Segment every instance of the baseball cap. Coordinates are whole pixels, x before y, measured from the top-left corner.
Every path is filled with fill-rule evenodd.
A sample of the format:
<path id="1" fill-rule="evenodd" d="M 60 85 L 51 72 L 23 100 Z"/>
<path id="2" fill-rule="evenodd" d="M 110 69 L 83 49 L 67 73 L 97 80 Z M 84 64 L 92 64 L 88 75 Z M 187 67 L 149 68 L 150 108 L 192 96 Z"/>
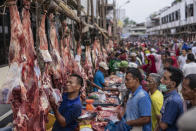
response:
<path id="1" fill-rule="evenodd" d="M 99 67 L 101 67 L 106 70 L 110 70 L 109 69 L 106 63 L 104 62 L 100 62 L 99 65 Z"/>

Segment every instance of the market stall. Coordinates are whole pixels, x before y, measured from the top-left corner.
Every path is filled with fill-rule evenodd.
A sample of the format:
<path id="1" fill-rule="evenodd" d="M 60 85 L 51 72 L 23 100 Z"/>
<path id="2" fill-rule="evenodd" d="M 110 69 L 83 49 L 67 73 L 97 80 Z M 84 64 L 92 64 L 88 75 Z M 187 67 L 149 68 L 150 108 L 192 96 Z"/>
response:
<path id="1" fill-rule="evenodd" d="M 105 50 L 99 39 L 99 35 L 107 36 L 107 32 L 99 27 L 97 24 L 90 26 L 100 33 L 92 35 L 90 33 L 90 37 L 80 37 L 86 35 L 81 31 L 89 25 L 84 21 L 69 7 L 65 1 L 61 0 L 44 1 L 40 0 L 28 1 L 30 0 L 6 0 L 2 6 L 10 15 L 10 34 L 9 61 L 9 68 L 7 80 L 0 91 L 0 103 L 5 104 L 10 104 L 12 108 L 13 118 L 11 122 L 15 130 L 22 131 L 36 131 L 50 129 L 47 126 L 48 120 L 51 109 L 49 99 L 51 96 L 55 98 L 55 102 L 57 106 L 61 104 L 63 88 L 65 86 L 70 74 L 76 73 L 80 75 L 84 81 L 84 85 L 81 90 L 81 98 L 84 102 L 89 97 L 99 97 L 95 102 L 96 106 L 118 106 L 120 104 L 119 99 L 115 93 L 102 92 L 86 95 L 86 87 L 88 86 L 86 80 L 91 80 L 96 70 L 97 66 L 100 61 L 107 61 L 107 50 L 110 50 L 109 45 Z M 101 99 L 104 94 L 105 99 L 101 100 Z M 77 27 L 81 29 L 78 32 Z M 104 110 L 109 110 L 105 107 Z M 110 48 L 112 45 L 110 41 Z"/>

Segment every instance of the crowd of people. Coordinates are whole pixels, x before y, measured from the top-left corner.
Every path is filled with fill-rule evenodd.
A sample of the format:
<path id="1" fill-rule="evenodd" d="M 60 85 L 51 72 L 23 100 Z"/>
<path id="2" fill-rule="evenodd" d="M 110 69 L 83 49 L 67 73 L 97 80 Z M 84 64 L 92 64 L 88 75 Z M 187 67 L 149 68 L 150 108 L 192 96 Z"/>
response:
<path id="1" fill-rule="evenodd" d="M 194 114 L 196 110 L 196 65 L 195 61 L 196 55 L 196 43 L 186 43 L 180 40 L 172 40 L 165 42 L 147 40 L 140 40 L 132 42 L 120 42 L 120 44 L 115 44 L 114 47 L 108 57 L 107 62 L 99 62 L 99 68 L 94 75 L 94 81 L 87 81 L 93 88 L 93 92 L 97 92 L 98 90 L 111 91 L 118 91 L 118 89 L 109 88 L 104 78 L 109 75 L 116 75 L 122 78 L 127 90 L 121 110 L 118 111 L 119 122 L 113 123 L 109 123 L 106 128 L 109 131 L 163 131 L 161 130 L 170 131 L 195 131 L 196 127 Z M 55 105 L 55 101 L 51 98 L 50 103 L 56 117 L 56 121 L 53 128 L 54 131 L 69 130 L 73 130 L 77 127 L 77 123 L 76 119 L 81 115 L 82 106 L 80 98 L 80 90 L 83 85 L 82 78 L 78 75 L 72 74 L 67 83 L 66 93 L 63 94 L 63 101 L 58 109 Z"/>
<path id="2" fill-rule="evenodd" d="M 193 114 L 187 113 L 191 110 L 193 113 L 196 109 L 190 109 L 196 106 L 196 65 L 195 61 L 196 55 L 196 43 L 192 42 L 185 42 L 181 40 L 169 40 L 167 41 L 153 40 L 147 39 L 149 40 L 139 40 L 132 42 L 122 42 L 121 45 L 117 46 L 114 50 L 110 55 L 108 60 L 109 62 L 109 73 L 111 74 L 115 73 L 124 68 L 124 71 L 121 72 L 124 76 L 126 88 L 130 90 L 129 96 L 125 106 L 124 111 L 121 122 L 118 123 L 116 127 L 117 130 L 139 130 L 148 131 L 152 130 L 153 131 L 163 130 L 170 131 L 178 131 L 176 130 L 191 131 L 196 130 L 196 127 L 193 120 L 196 118 Z"/>

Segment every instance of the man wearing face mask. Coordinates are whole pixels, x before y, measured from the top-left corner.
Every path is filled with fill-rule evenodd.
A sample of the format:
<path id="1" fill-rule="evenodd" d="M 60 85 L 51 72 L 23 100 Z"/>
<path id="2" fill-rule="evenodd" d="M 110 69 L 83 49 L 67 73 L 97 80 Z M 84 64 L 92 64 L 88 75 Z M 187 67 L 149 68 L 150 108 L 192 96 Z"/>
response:
<path id="1" fill-rule="evenodd" d="M 164 101 L 163 106 L 161 110 L 161 120 L 159 124 L 159 128 L 162 130 L 169 131 L 176 131 L 178 130 L 176 124 L 177 120 L 179 117 L 183 112 L 183 104 L 182 100 L 180 96 L 177 92 L 177 88 L 178 86 L 181 82 L 183 78 L 183 74 L 181 70 L 177 68 L 173 67 L 170 67 L 166 68 L 163 76 L 161 80 L 160 91 L 161 89 L 163 93 L 164 91 Z"/>

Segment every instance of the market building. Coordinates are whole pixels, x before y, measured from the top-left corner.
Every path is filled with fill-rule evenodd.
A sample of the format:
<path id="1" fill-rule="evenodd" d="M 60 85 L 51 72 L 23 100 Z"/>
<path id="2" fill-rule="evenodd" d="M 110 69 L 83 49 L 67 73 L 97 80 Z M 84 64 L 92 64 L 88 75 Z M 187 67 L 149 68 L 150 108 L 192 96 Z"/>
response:
<path id="1" fill-rule="evenodd" d="M 194 40 L 195 42 L 196 38 L 196 1 L 194 0 L 184 0 L 180 2 L 175 2 L 169 7 L 164 8 L 161 10 L 157 12 L 156 12 L 147 18 L 146 22 L 147 30 L 147 34 L 150 36 L 161 36 L 177 38 L 181 37 L 182 38 L 189 41 Z"/>

